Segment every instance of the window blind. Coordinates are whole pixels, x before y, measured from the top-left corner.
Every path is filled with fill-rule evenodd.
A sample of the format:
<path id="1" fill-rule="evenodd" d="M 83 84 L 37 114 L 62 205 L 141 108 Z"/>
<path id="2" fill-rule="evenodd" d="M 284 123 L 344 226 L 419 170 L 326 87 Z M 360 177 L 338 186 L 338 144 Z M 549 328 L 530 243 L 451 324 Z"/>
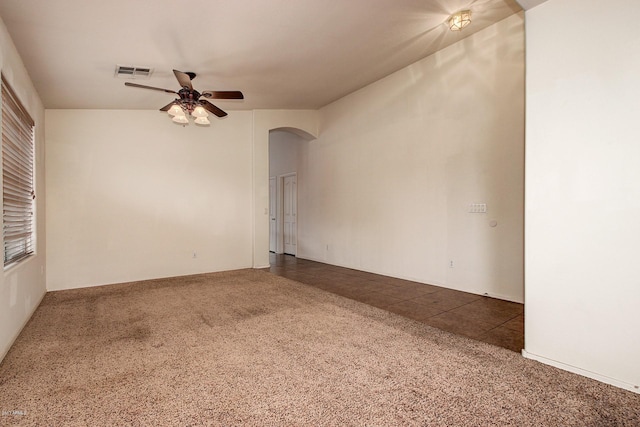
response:
<path id="1" fill-rule="evenodd" d="M 1 112 L 2 130 L 3 204 L 3 225 L 4 263 L 5 267 L 31 255 L 34 251 L 34 153 L 34 122 L 2 75 L 1 88 L 2 96 L 2 108 Z"/>

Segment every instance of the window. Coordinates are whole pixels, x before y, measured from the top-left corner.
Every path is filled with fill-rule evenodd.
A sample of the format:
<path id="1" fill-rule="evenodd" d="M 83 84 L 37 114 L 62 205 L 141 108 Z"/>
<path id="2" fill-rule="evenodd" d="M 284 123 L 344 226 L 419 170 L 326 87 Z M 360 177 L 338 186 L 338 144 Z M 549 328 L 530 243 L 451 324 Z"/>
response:
<path id="1" fill-rule="evenodd" d="M 34 200 L 35 196 L 34 187 L 34 122 L 2 75 L 1 85 L 2 99 L 1 119 L 2 125 L 2 159 L 3 181 L 3 222 L 4 266 L 6 267 L 27 257 L 34 253 Z"/>

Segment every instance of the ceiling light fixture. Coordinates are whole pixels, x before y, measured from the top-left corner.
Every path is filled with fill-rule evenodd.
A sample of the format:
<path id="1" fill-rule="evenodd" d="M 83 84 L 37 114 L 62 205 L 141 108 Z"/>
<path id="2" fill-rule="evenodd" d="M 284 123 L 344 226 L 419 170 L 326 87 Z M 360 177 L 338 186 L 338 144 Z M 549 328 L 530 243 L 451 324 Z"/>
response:
<path id="1" fill-rule="evenodd" d="M 181 99 L 176 99 L 167 112 L 171 116 L 173 116 L 172 121 L 181 125 L 185 125 L 189 124 L 188 115 L 195 117 L 194 123 L 201 125 L 209 125 L 210 121 L 207 119 L 208 115 L 207 111 L 198 100 L 195 100 L 191 97 L 181 96 Z"/>
<path id="2" fill-rule="evenodd" d="M 185 116 L 184 110 L 177 104 L 173 104 L 169 110 L 168 109 L 168 114 L 172 116 Z"/>
<path id="3" fill-rule="evenodd" d="M 205 117 L 205 119 L 208 115 L 208 114 L 204 108 L 202 106 L 198 105 L 199 106 L 196 106 L 191 114 L 194 117 L 198 118 Z"/>
<path id="4" fill-rule="evenodd" d="M 187 118 L 184 114 L 180 115 L 175 115 L 172 120 L 172 121 L 176 123 L 185 125 L 188 124 L 189 120 Z"/>
<path id="5" fill-rule="evenodd" d="M 195 124 L 204 125 L 209 125 L 210 123 L 210 121 L 206 118 L 208 117 L 197 117 L 194 121 Z"/>
<path id="6" fill-rule="evenodd" d="M 471 10 L 464 10 L 456 13 L 451 16 L 448 21 L 449 26 L 450 30 L 455 31 L 460 31 L 471 23 Z"/>

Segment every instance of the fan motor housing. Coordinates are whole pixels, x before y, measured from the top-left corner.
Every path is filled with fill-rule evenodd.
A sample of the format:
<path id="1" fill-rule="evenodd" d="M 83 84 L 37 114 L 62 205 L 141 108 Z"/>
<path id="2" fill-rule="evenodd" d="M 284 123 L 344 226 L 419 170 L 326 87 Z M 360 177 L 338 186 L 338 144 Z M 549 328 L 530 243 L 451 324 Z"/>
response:
<path id="1" fill-rule="evenodd" d="M 179 90 L 178 94 L 180 98 L 178 101 L 182 107 L 186 109 L 191 112 L 199 105 L 198 101 L 201 95 L 197 90 L 191 90 L 187 88 L 183 88 Z"/>

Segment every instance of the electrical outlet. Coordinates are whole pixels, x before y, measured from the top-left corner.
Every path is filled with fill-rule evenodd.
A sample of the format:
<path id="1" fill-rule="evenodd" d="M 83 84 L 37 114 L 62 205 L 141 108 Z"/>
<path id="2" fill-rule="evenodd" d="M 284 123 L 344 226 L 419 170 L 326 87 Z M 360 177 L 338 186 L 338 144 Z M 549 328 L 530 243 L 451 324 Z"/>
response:
<path id="1" fill-rule="evenodd" d="M 454 261 L 452 260 L 450 260 L 449 266 L 450 268 L 454 268 Z"/>
<path id="2" fill-rule="evenodd" d="M 197 258 L 197 253 L 194 251 L 192 255 L 192 258 L 195 258 L 193 259 Z"/>

